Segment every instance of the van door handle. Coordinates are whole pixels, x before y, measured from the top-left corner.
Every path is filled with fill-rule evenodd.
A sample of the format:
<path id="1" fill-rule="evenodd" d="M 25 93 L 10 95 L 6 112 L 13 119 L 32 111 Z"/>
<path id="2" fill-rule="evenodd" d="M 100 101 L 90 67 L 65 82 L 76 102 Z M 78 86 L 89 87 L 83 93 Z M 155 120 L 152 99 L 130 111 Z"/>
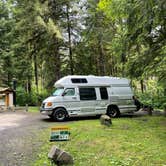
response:
<path id="1" fill-rule="evenodd" d="M 72 99 L 78 99 L 76 97 L 72 97 Z"/>

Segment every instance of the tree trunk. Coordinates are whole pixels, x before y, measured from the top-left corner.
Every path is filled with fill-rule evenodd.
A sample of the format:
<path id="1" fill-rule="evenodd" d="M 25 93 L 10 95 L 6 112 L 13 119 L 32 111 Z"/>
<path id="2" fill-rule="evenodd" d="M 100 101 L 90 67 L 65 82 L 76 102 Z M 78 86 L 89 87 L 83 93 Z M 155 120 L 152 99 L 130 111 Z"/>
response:
<path id="1" fill-rule="evenodd" d="M 55 79 L 58 80 L 59 80 L 59 79 L 61 76 L 61 72 L 60 68 L 61 70 L 61 65 L 59 52 L 54 54 L 56 58 L 55 67 L 55 72 L 56 74 Z"/>
<path id="2" fill-rule="evenodd" d="M 8 72 L 7 75 L 7 86 L 10 87 L 10 72 Z"/>
<path id="3" fill-rule="evenodd" d="M 126 54 L 124 52 L 126 51 L 124 50 L 121 56 L 122 68 L 122 77 L 125 77 L 125 68 L 126 58 Z"/>
<path id="4" fill-rule="evenodd" d="M 164 88 L 164 96 L 166 96 L 166 88 Z"/>
<path id="5" fill-rule="evenodd" d="M 66 14 L 67 18 L 67 28 L 68 36 L 69 44 L 68 42 L 69 51 L 70 65 L 70 72 L 72 76 L 74 74 L 73 65 L 73 57 L 72 53 L 71 38 L 71 26 L 69 14 L 69 6 L 68 5 L 66 6 L 67 12 Z"/>
<path id="6" fill-rule="evenodd" d="M 37 92 L 38 94 L 38 72 L 37 59 L 36 52 L 34 52 L 34 57 L 33 55 L 34 59 L 34 69 L 35 83 Z"/>
<path id="7" fill-rule="evenodd" d="M 44 80 L 43 69 L 43 65 L 41 65 L 41 79 L 40 77 L 41 81 L 41 91 L 43 91 L 44 85 Z"/>
<path id="8" fill-rule="evenodd" d="M 100 75 L 104 76 L 105 74 L 105 59 L 103 47 L 100 35 L 99 38 L 98 44 L 99 58 L 99 67 Z"/>
<path id="9" fill-rule="evenodd" d="M 54 47 L 55 45 L 54 52 L 54 57 L 55 61 L 54 59 L 55 63 L 55 81 L 57 81 L 61 76 L 61 64 L 59 50 L 59 42 L 57 38 L 55 36 L 54 41 Z"/>
<path id="10" fill-rule="evenodd" d="M 143 80 L 140 80 L 141 90 L 142 93 L 144 93 L 144 87 Z"/>
<path id="11" fill-rule="evenodd" d="M 166 105 L 164 108 L 164 115 L 166 118 Z"/>
<path id="12" fill-rule="evenodd" d="M 166 118 L 166 105 L 164 105 L 164 115 Z M 164 88 L 164 96 L 166 96 L 166 88 Z"/>
<path id="13" fill-rule="evenodd" d="M 92 46 L 91 50 L 93 51 L 91 52 L 94 52 L 93 58 L 93 62 L 95 67 L 95 74 L 98 75 L 99 75 L 98 61 L 98 59 L 96 55 L 97 55 L 97 50 L 94 48 L 97 48 Z"/>
<path id="14" fill-rule="evenodd" d="M 28 76 L 26 88 L 27 93 L 31 93 L 31 81 L 29 77 Z"/>
<path id="15" fill-rule="evenodd" d="M 112 76 L 113 76 L 114 70 L 114 64 L 113 59 L 113 55 L 111 53 L 110 58 L 110 66 L 109 64 L 110 73 L 108 73 Z"/>

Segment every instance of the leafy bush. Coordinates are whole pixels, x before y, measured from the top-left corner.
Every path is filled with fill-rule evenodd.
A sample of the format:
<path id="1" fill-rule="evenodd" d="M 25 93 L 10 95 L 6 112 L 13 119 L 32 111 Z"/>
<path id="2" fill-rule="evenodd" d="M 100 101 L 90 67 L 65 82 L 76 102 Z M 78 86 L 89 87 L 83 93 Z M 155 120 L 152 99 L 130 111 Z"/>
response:
<path id="1" fill-rule="evenodd" d="M 35 106 L 40 105 L 43 100 L 48 96 L 49 96 L 47 91 L 44 91 L 38 94 L 34 91 L 33 92 L 33 89 L 31 93 L 27 93 L 24 88 L 20 87 L 18 87 L 16 93 L 16 99 L 17 105 L 24 106 L 27 104 L 31 106 Z"/>
<path id="2" fill-rule="evenodd" d="M 133 87 L 135 91 L 136 96 L 139 98 L 140 102 L 141 102 L 145 105 L 148 105 L 154 107 L 152 108 L 156 108 L 163 109 L 163 104 L 166 103 L 166 99 L 165 92 L 164 90 L 166 85 L 160 82 L 159 82 L 157 78 L 153 77 L 154 78 L 144 79 L 144 93 L 141 92 L 141 88 L 140 81 L 134 80 L 133 83 Z"/>
<path id="3" fill-rule="evenodd" d="M 41 105 L 42 101 L 50 95 L 51 94 L 46 91 L 42 91 L 42 92 L 38 94 L 38 99 L 37 97 L 38 105 Z"/>
<path id="4" fill-rule="evenodd" d="M 16 93 L 16 101 L 17 105 L 18 105 L 22 106 L 26 104 L 27 98 L 27 96 L 23 88 L 22 87 L 18 87 Z"/>
<path id="5" fill-rule="evenodd" d="M 148 105 L 153 107 L 154 108 L 158 108 L 162 109 L 163 108 L 163 104 L 166 103 L 166 96 L 160 96 L 156 94 L 153 95 L 149 92 L 145 92 L 143 93 L 137 93 L 137 95 L 141 103 L 145 104 L 143 105 Z"/>

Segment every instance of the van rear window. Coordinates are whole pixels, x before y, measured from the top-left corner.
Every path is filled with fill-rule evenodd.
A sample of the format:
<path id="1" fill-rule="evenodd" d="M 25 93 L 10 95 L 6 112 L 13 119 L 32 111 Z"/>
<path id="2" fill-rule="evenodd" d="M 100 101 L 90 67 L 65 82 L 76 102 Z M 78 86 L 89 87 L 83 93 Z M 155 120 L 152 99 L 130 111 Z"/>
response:
<path id="1" fill-rule="evenodd" d="M 108 95 L 106 87 L 101 87 L 100 90 L 101 99 L 105 100 L 108 99 Z"/>
<path id="2" fill-rule="evenodd" d="M 71 79 L 72 83 L 87 83 L 87 79 L 81 78 L 73 78 Z"/>

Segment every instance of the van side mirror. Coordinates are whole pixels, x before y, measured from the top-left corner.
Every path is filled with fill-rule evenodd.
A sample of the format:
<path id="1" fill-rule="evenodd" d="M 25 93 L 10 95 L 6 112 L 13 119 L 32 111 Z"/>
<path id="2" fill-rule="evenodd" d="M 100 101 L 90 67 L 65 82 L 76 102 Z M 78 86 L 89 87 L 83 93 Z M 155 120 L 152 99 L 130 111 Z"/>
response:
<path id="1" fill-rule="evenodd" d="M 64 92 L 63 91 L 62 96 L 65 96 L 66 94 L 66 92 Z"/>

